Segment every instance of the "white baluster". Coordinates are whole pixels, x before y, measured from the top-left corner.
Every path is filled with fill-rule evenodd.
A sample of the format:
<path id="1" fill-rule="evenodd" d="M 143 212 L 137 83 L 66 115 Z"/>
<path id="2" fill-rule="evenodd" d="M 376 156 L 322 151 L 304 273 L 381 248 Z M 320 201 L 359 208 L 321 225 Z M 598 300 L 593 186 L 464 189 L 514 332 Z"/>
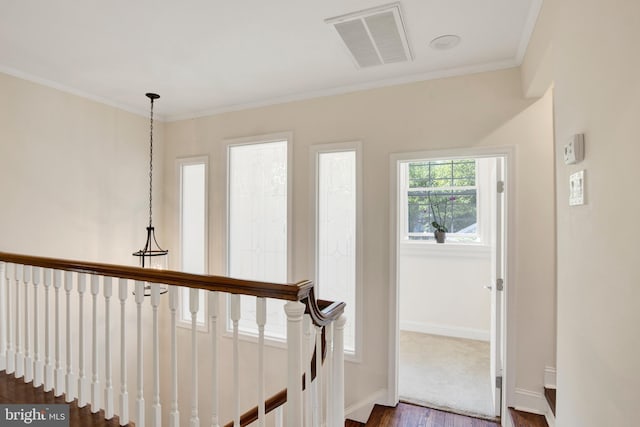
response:
<path id="1" fill-rule="evenodd" d="M 72 371 L 72 351 L 71 318 L 71 291 L 73 288 L 73 272 L 69 271 L 65 271 L 64 287 L 66 296 L 66 365 L 65 388 L 65 402 L 72 402 L 74 398 L 74 394 L 72 389 L 72 385 L 74 381 Z"/>
<path id="2" fill-rule="evenodd" d="M 79 319 L 78 323 L 79 333 L 78 365 L 78 383 L 77 387 L 78 401 L 78 407 L 82 408 L 86 406 L 89 397 L 87 391 L 87 382 L 85 368 L 85 338 L 84 325 L 85 321 L 84 316 L 84 297 L 86 290 L 86 274 L 79 274 L 77 287 L 78 291 Z"/>
<path id="3" fill-rule="evenodd" d="M 199 296 L 198 289 L 192 289 L 189 290 L 189 307 L 191 315 L 192 360 L 191 358 L 192 370 L 191 413 L 190 422 L 190 427 L 199 427 L 198 406 L 198 385 L 197 352 L 197 315 L 199 307 Z"/>
<path id="4" fill-rule="evenodd" d="M 171 321 L 171 326 L 170 330 L 171 338 L 171 406 L 169 420 L 169 427 L 179 427 L 178 392 L 178 371 L 176 327 L 177 323 L 177 310 L 179 302 L 179 288 L 176 286 L 169 286 L 169 305 Z"/>
<path id="5" fill-rule="evenodd" d="M 325 362 L 325 378 L 326 382 L 325 387 L 325 400 L 326 404 L 325 411 L 326 409 L 325 417 L 326 423 L 329 425 L 334 419 L 332 400 L 333 386 L 333 378 L 332 373 L 333 369 L 332 365 L 333 357 L 333 322 L 325 326 L 326 340 L 326 348 L 327 350 Z"/>
<path id="6" fill-rule="evenodd" d="M 91 413 L 97 413 L 100 408 L 100 392 L 98 368 L 98 354 L 97 337 L 98 333 L 97 322 L 97 298 L 99 291 L 99 276 L 95 275 L 91 275 L 91 282 L 92 308 L 92 367 L 91 390 Z"/>
<path id="7" fill-rule="evenodd" d="M 332 398 L 333 407 L 334 425 L 344 425 L 344 338 L 344 330 L 346 322 L 346 317 L 342 315 L 334 322 L 333 345 L 333 378 L 332 383 L 333 387 Z"/>
<path id="8" fill-rule="evenodd" d="M 304 383 L 305 387 L 303 394 L 304 404 L 304 412 L 305 426 L 310 427 L 312 426 L 312 398 L 311 385 L 312 377 L 311 362 L 313 351 L 311 339 L 312 335 L 312 324 L 310 315 L 306 314 L 303 317 L 303 347 L 302 358 L 305 375 L 305 379 Z"/>
<path id="9" fill-rule="evenodd" d="M 45 349 L 44 372 L 44 391 L 49 393 L 53 388 L 53 367 L 51 357 L 51 346 L 50 309 L 50 289 L 52 282 L 52 273 L 51 269 L 45 269 L 43 272 L 45 295 L 44 306 L 45 304 L 44 317 L 44 337 Z"/>
<path id="10" fill-rule="evenodd" d="M 120 334 L 121 342 L 120 365 L 121 378 L 120 385 L 120 411 L 119 415 L 120 425 L 125 427 L 129 422 L 129 409 L 128 398 L 127 379 L 126 336 L 126 309 L 125 305 L 127 297 L 128 286 L 127 279 L 119 278 L 119 298 L 121 306 L 121 329 Z"/>
<path id="11" fill-rule="evenodd" d="M 218 372 L 218 359 L 219 355 L 218 348 L 218 335 L 217 322 L 219 306 L 219 292 L 208 292 L 208 296 L 210 323 L 211 330 L 210 330 L 212 345 L 211 353 L 212 361 L 212 383 L 211 402 L 212 414 L 211 427 L 219 427 L 219 395 Z"/>
<path id="12" fill-rule="evenodd" d="M 323 394 L 322 365 L 322 326 L 316 326 L 315 329 L 316 332 L 315 337 L 316 369 L 316 377 L 313 386 L 314 395 L 313 404 L 313 426 L 318 427 L 321 425 L 322 417 L 322 398 Z"/>
<path id="13" fill-rule="evenodd" d="M 158 318 L 158 308 L 160 301 L 160 286 L 154 282 L 151 286 L 151 302 L 153 318 L 153 402 L 151 416 L 151 425 L 155 427 L 160 427 L 161 425 L 160 383 L 159 354 L 159 341 Z"/>
<path id="14" fill-rule="evenodd" d="M 43 384 L 43 363 L 41 358 L 40 349 L 39 317 L 38 296 L 38 286 L 40 282 L 41 274 L 41 269 L 38 267 L 34 267 L 32 271 L 32 282 L 34 287 L 33 298 L 34 336 L 33 334 L 34 352 L 34 359 L 33 363 L 34 375 L 34 387 L 38 387 Z"/>
<path id="15" fill-rule="evenodd" d="M 274 414 L 275 412 L 275 427 L 284 427 L 284 423 L 283 416 L 284 413 L 283 406 L 280 406 L 275 409 Z"/>
<path id="16" fill-rule="evenodd" d="M 24 265 L 23 268 L 24 301 L 24 368 L 24 380 L 26 384 L 33 380 L 33 360 L 30 353 L 30 341 L 29 312 L 30 314 L 29 305 L 29 300 L 28 296 L 29 285 L 31 281 L 31 266 Z"/>
<path id="17" fill-rule="evenodd" d="M 2 329 L 6 328 L 7 345 L 6 352 L 6 373 L 10 374 L 15 372 L 15 350 L 13 346 L 15 336 L 14 335 L 13 323 L 15 320 L 15 312 L 13 315 L 11 309 L 12 305 L 11 296 L 12 272 L 15 273 L 15 268 L 13 264 L 7 263 L 5 267 L 4 276 L 0 277 L 5 281 L 6 287 L 6 309 L 7 323 L 2 325 Z"/>
<path id="18" fill-rule="evenodd" d="M 256 321 L 258 328 L 259 335 L 258 346 L 258 427 L 265 427 L 265 392 L 264 375 L 265 377 L 264 368 L 264 332 L 266 321 L 266 298 L 256 297 Z"/>
<path id="19" fill-rule="evenodd" d="M 104 401 L 104 405 L 105 419 L 110 420 L 114 415 L 114 401 L 112 379 L 111 340 L 110 300 L 112 296 L 112 277 L 104 277 L 103 282 L 103 293 L 105 300 L 105 378 Z"/>
<path id="20" fill-rule="evenodd" d="M 305 308 L 304 304 L 298 301 L 291 301 L 286 304 L 284 308 L 287 315 L 287 337 L 288 357 L 287 362 L 288 366 L 287 377 L 287 415 L 286 419 L 287 427 L 299 427 L 303 425 L 302 396 L 301 382 L 302 366 L 302 320 Z"/>
<path id="21" fill-rule="evenodd" d="M 15 276 L 14 274 L 15 282 L 15 324 L 16 350 L 15 359 L 15 378 L 20 378 L 24 376 L 24 355 L 22 349 L 22 336 L 20 333 L 20 315 L 21 311 L 20 302 L 20 282 L 23 271 L 23 266 L 19 264 L 15 264 Z"/>
<path id="22" fill-rule="evenodd" d="M 239 322 L 241 314 L 241 299 L 240 295 L 234 295 L 229 296 L 231 300 L 230 305 L 230 317 L 232 321 L 233 329 L 233 385 L 234 395 L 233 393 L 234 407 L 233 417 L 234 423 L 234 427 L 240 426 L 240 396 L 239 373 Z"/>
<path id="23" fill-rule="evenodd" d="M 142 303 L 144 299 L 144 282 L 136 281 L 135 284 L 135 300 L 137 308 L 137 363 L 136 367 L 137 371 L 137 381 L 136 418 L 136 425 L 139 427 L 145 427 L 145 408 L 143 388 L 143 344 L 142 321 Z"/>
<path id="24" fill-rule="evenodd" d="M 55 396 L 61 396 L 64 391 L 64 374 L 60 352 L 61 350 L 60 316 L 60 290 L 62 283 L 62 272 L 59 270 L 55 270 L 54 275 L 55 303 L 55 372 L 54 370 L 55 375 L 54 382 Z"/>
<path id="25" fill-rule="evenodd" d="M 4 370 L 7 369 L 6 360 L 7 346 L 6 329 L 5 329 L 8 322 L 6 307 L 6 282 L 5 263 L 0 261 L 0 370 Z"/>

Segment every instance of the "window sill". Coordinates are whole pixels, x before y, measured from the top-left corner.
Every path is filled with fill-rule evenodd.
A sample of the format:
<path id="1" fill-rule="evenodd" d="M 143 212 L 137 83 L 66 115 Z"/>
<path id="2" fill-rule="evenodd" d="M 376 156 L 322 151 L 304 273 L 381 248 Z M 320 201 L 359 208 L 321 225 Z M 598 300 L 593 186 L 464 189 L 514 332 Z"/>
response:
<path id="1" fill-rule="evenodd" d="M 491 246 L 486 244 L 478 243 L 444 242 L 444 244 L 440 244 L 433 241 L 428 241 L 410 242 L 404 241 L 400 243 L 400 256 L 423 256 L 427 255 L 431 257 L 435 256 L 448 257 L 483 258 L 491 256 Z"/>

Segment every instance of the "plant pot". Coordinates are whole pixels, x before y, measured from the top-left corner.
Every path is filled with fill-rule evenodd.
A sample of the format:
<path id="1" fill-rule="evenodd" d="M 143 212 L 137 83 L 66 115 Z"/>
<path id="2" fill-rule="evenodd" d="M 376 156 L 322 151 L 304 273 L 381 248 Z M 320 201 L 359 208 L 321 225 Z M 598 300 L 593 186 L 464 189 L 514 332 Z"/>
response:
<path id="1" fill-rule="evenodd" d="M 435 238 L 437 243 L 445 243 L 446 233 L 447 232 L 441 231 L 435 231 L 434 234 Z"/>

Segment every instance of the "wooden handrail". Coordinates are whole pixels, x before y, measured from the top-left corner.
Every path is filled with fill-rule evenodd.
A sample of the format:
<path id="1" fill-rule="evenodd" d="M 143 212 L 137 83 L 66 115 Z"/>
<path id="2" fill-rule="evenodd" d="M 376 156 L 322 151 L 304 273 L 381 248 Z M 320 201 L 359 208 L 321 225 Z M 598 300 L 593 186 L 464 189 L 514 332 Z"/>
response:
<path id="1" fill-rule="evenodd" d="M 303 281 L 293 284 L 280 284 L 231 278 L 223 276 L 199 275 L 168 270 L 145 269 L 136 267 L 90 262 L 31 256 L 0 252 L 0 261 L 33 266 L 108 276 L 155 283 L 181 286 L 206 290 L 293 301 L 300 301 L 306 299 L 313 287 L 313 283 L 309 281 Z"/>

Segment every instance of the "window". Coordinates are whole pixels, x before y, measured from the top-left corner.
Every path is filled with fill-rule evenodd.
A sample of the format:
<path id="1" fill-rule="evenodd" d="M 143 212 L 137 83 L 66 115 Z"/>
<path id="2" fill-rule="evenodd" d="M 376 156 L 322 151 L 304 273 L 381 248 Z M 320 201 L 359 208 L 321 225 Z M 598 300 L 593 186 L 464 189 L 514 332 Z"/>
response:
<path id="1" fill-rule="evenodd" d="M 403 227 L 405 240 L 434 240 L 434 221 L 447 229 L 447 240 L 457 242 L 480 242 L 478 202 L 478 162 L 474 159 L 450 159 L 446 160 L 413 161 L 402 164 L 404 207 Z"/>
<path id="2" fill-rule="evenodd" d="M 182 271 L 195 274 L 207 274 L 207 263 L 207 162 L 206 158 L 179 159 L 180 223 L 180 265 Z M 180 296 L 179 321 L 185 326 L 191 326 L 191 314 L 189 308 L 189 289 L 181 288 Z M 199 290 L 199 310 L 197 316 L 197 324 L 206 329 L 206 314 L 205 291 Z"/>
<path id="3" fill-rule="evenodd" d="M 344 344 L 346 353 L 356 354 L 356 345 L 359 305 L 357 301 L 358 290 L 360 257 L 359 243 L 360 233 L 358 217 L 360 208 L 359 152 L 360 144 L 321 144 L 312 148 L 315 155 L 316 209 L 316 239 L 315 243 L 316 263 L 316 283 L 319 298 L 338 301 L 344 301 L 346 305 L 345 314 L 347 321 L 344 332 Z"/>
<path id="4" fill-rule="evenodd" d="M 288 278 L 288 138 L 262 142 L 234 144 L 228 146 L 228 226 L 227 259 L 229 276 L 244 279 L 281 283 L 286 283 Z M 265 336 L 283 340 L 286 336 L 286 320 L 283 301 L 267 299 L 267 323 L 265 327 Z M 244 333 L 257 334 L 255 297 L 241 296 L 241 320 L 238 328 Z"/>

